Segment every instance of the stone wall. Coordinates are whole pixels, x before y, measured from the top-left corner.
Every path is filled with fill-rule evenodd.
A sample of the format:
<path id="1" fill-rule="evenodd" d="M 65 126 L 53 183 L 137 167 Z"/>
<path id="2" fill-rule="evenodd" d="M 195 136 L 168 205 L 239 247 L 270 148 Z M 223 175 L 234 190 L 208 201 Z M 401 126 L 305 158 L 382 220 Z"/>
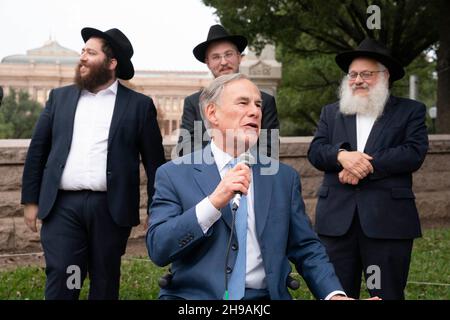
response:
<path id="1" fill-rule="evenodd" d="M 40 249 L 38 233 L 33 233 L 27 229 L 23 221 L 23 208 L 20 204 L 20 198 L 21 178 L 29 140 L 0 140 L 0 252 L 21 252 Z M 450 135 L 431 135 L 429 151 L 425 162 L 420 170 L 414 174 L 414 189 L 421 218 L 423 224 L 437 224 L 442 222 L 446 224 L 450 222 Z M 300 173 L 302 180 L 302 191 L 308 213 L 314 221 L 314 209 L 316 201 L 315 193 L 321 182 L 322 174 L 310 165 L 306 156 L 311 137 L 288 137 L 282 138 L 280 150 L 280 160 L 292 166 Z M 141 220 L 144 221 L 146 214 L 145 210 L 146 202 L 145 185 L 146 181 L 144 172 L 141 168 Z M 145 235 L 141 225 L 133 229 L 131 237 L 135 238 Z M 169 159 L 173 144 L 165 144 L 166 156 Z"/>

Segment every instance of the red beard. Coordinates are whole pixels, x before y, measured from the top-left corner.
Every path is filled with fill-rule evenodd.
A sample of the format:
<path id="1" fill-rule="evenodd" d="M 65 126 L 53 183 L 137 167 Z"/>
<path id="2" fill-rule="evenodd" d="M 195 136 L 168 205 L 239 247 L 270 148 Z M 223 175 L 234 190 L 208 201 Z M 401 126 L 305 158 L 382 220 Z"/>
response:
<path id="1" fill-rule="evenodd" d="M 113 78 L 113 70 L 109 70 L 108 67 L 109 62 L 106 58 L 102 63 L 96 64 L 84 64 L 81 62 L 79 62 L 76 68 L 76 72 L 74 81 L 81 91 L 84 89 L 88 91 L 93 92 L 99 87 L 103 85 L 109 81 Z M 82 76 L 80 70 L 81 66 L 83 66 L 89 70 L 87 75 Z"/>

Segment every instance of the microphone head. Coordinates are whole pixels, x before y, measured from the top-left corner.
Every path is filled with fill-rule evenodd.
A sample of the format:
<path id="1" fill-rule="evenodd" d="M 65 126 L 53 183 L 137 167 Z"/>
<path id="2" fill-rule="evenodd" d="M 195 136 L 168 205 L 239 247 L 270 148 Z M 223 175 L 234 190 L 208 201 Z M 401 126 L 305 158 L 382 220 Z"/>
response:
<path id="1" fill-rule="evenodd" d="M 255 158 L 251 153 L 247 151 L 248 152 L 246 152 L 242 154 L 238 157 L 238 163 L 243 163 L 249 167 L 250 167 L 256 163 L 256 159 Z"/>

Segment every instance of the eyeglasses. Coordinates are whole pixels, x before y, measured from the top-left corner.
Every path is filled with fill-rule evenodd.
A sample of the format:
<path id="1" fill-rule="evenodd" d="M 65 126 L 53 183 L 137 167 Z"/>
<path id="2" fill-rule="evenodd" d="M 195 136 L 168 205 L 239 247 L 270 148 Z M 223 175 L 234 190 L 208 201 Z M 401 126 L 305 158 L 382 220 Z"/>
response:
<path id="1" fill-rule="evenodd" d="M 382 70 L 380 71 L 368 71 L 356 72 L 354 71 L 347 74 L 348 78 L 351 80 L 356 80 L 358 76 L 359 75 L 363 80 L 367 80 L 371 79 L 374 75 L 376 73 L 383 72 L 387 70 Z"/>
<path id="2" fill-rule="evenodd" d="M 208 58 L 211 62 L 216 63 L 220 62 L 223 59 L 221 58 L 225 58 L 226 61 L 229 61 L 238 55 L 236 51 L 228 51 L 223 54 L 216 54 L 210 55 L 212 56 Z"/>

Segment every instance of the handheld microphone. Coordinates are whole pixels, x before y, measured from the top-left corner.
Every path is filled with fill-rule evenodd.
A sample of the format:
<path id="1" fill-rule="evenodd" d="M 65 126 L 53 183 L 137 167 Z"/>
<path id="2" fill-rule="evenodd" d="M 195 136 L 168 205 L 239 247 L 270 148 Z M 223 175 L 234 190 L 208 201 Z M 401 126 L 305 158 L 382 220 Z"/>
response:
<path id="1" fill-rule="evenodd" d="M 2 102 L 3 96 L 3 89 L 0 85 L 0 107 Z"/>
<path id="2" fill-rule="evenodd" d="M 239 156 L 238 159 L 238 165 L 239 163 L 243 163 L 246 165 L 251 168 L 252 165 L 256 162 L 254 157 L 251 153 L 247 151 Z M 232 201 L 232 209 L 235 210 L 239 207 L 240 201 L 242 194 L 241 192 L 237 192 L 233 198 Z"/>

